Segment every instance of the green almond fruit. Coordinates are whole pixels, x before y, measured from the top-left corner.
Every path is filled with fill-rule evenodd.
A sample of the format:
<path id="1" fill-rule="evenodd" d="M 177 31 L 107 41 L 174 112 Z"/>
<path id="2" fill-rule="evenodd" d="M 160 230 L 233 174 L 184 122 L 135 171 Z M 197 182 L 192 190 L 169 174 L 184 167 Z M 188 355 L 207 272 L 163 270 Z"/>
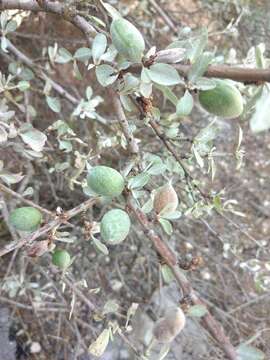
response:
<path id="1" fill-rule="evenodd" d="M 9 221 L 14 227 L 16 229 L 20 231 L 31 232 L 37 230 L 39 226 L 42 221 L 42 215 L 40 211 L 33 207 L 28 206 L 30 207 L 22 207 L 18 208 L 11 212 L 10 216 Z"/>
<path id="2" fill-rule="evenodd" d="M 119 53 L 125 57 L 128 60 L 135 62 L 140 62 L 142 58 L 145 47 L 145 43 L 143 37 L 139 31 L 133 24 L 126 20 L 122 18 L 118 18 L 113 21 L 111 25 L 110 30 L 111 35 L 113 44 Z"/>
<path id="3" fill-rule="evenodd" d="M 216 87 L 212 89 L 199 92 L 199 101 L 202 107 L 208 112 L 212 114 L 226 118 L 233 118 L 237 117 L 241 115 L 243 111 L 243 99 L 241 94 L 238 89 L 234 86 L 222 80 L 218 80 L 216 83 Z"/>
<path id="4" fill-rule="evenodd" d="M 99 195 L 111 197 L 119 196 L 122 192 L 124 188 L 124 179 L 120 173 L 116 170 L 112 168 L 105 166 L 96 166 L 91 169 L 87 177 L 87 182 L 90 189 Z"/>
<path id="5" fill-rule="evenodd" d="M 52 263 L 56 266 L 62 269 L 66 269 L 69 265 L 71 261 L 71 258 L 69 253 L 65 250 L 62 250 L 58 249 L 60 250 L 55 250 L 52 256 Z"/>
<path id="6" fill-rule="evenodd" d="M 120 209 L 112 209 L 106 213 L 103 217 L 101 221 L 100 230 L 101 236 L 104 241 L 110 244 L 118 244 L 122 242 L 127 236 L 129 232 L 131 223 L 128 214 L 124 211 Z"/>

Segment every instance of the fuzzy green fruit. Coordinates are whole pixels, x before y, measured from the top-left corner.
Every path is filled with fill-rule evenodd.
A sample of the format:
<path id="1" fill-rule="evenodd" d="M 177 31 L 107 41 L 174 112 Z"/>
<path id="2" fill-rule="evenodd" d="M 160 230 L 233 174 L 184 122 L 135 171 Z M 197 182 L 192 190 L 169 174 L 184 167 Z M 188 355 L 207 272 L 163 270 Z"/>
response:
<path id="1" fill-rule="evenodd" d="M 125 57 L 128 60 L 135 62 L 140 62 L 145 48 L 145 43 L 143 37 L 139 31 L 133 24 L 126 20 L 122 18 L 118 18 L 113 21 L 111 25 L 110 30 L 111 35 L 113 44 L 119 53 Z"/>
<path id="2" fill-rule="evenodd" d="M 226 82 L 221 80 L 216 80 L 216 87 L 212 89 L 199 92 L 199 101 L 202 107 L 207 111 L 212 114 L 226 118 L 234 118 L 240 116 L 243 111 L 243 99 L 238 89 L 232 85 Z"/>
<path id="3" fill-rule="evenodd" d="M 42 220 L 42 215 L 39 210 L 33 207 L 20 207 L 22 208 L 18 208 L 11 212 L 10 216 L 9 221 L 16 229 L 20 231 L 31 232 L 37 230 Z"/>
<path id="4" fill-rule="evenodd" d="M 124 188 L 124 180 L 122 176 L 119 172 L 112 168 L 105 166 L 96 166 L 90 170 L 90 172 L 87 177 L 87 181 L 88 185 L 96 194 L 110 197 L 119 196 L 122 192 Z"/>
<path id="5" fill-rule="evenodd" d="M 122 242 L 127 236 L 129 232 L 130 228 L 130 219 L 127 213 L 120 209 L 112 209 L 106 213 L 103 217 L 101 221 L 100 230 L 101 236 L 104 241 L 110 244 L 117 244 Z"/>
<path id="6" fill-rule="evenodd" d="M 52 263 L 56 266 L 62 269 L 64 269 L 68 267 L 71 261 L 71 258 L 69 253 L 65 250 L 55 250 L 52 257 Z"/>

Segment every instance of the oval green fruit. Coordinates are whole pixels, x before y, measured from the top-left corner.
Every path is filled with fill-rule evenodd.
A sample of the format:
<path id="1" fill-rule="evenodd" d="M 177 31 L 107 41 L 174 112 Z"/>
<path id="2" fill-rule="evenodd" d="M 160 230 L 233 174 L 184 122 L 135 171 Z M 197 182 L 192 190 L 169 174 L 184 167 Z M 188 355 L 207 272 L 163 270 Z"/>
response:
<path id="1" fill-rule="evenodd" d="M 40 211 L 33 207 L 28 206 L 30 207 L 22 207 L 18 208 L 11 212 L 9 220 L 10 222 L 17 230 L 22 231 L 31 232 L 37 230 L 37 229 L 42 221 L 42 215 Z"/>
<path id="2" fill-rule="evenodd" d="M 234 86 L 222 80 L 217 80 L 215 88 L 199 92 L 199 101 L 202 107 L 207 111 L 212 114 L 226 118 L 234 118 L 240 116 L 243 111 L 243 99 L 238 89 Z"/>
<path id="3" fill-rule="evenodd" d="M 87 181 L 88 185 L 95 193 L 99 195 L 112 197 L 119 196 L 122 192 L 124 188 L 124 180 L 121 174 L 116 170 L 112 168 L 105 166 L 96 166 L 90 170 L 90 172 L 87 177 Z"/>
<path id="4" fill-rule="evenodd" d="M 143 37 L 139 31 L 133 24 L 126 20 L 122 18 L 118 18 L 113 21 L 111 25 L 110 30 L 111 35 L 113 44 L 119 53 L 125 57 L 128 60 L 135 62 L 140 62 L 145 48 L 145 43 Z"/>
<path id="5" fill-rule="evenodd" d="M 101 236 L 104 241 L 110 244 L 118 244 L 122 242 L 127 236 L 129 232 L 130 228 L 130 219 L 127 213 L 120 209 L 112 209 L 106 213 L 103 217 L 101 221 L 100 230 Z"/>
<path id="6" fill-rule="evenodd" d="M 52 257 L 52 263 L 56 266 L 62 269 L 64 269 L 68 267 L 71 261 L 71 258 L 69 253 L 65 250 L 62 250 L 58 249 L 60 250 L 55 250 Z"/>

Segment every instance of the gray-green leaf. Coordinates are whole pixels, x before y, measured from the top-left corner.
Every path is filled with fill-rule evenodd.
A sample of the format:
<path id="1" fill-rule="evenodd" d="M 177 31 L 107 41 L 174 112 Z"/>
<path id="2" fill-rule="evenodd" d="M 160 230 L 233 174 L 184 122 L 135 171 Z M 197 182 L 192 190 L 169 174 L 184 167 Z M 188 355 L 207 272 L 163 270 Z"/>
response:
<path id="1" fill-rule="evenodd" d="M 55 112 L 58 113 L 61 111 L 61 105 L 60 100 L 56 97 L 46 96 L 46 101 L 50 109 Z"/>
<path id="2" fill-rule="evenodd" d="M 269 114 L 270 104 L 270 92 L 266 91 L 264 91 L 260 99 L 257 101 L 255 111 L 250 121 L 250 127 L 252 131 L 252 132 L 257 133 L 266 130 L 270 128 L 270 118 Z"/>
<path id="3" fill-rule="evenodd" d="M 237 348 L 236 353 L 237 351 L 237 360 L 264 360 L 265 358 L 265 354 L 260 350 L 252 346 L 244 344 L 242 344 Z"/>
<path id="4" fill-rule="evenodd" d="M 118 75 L 116 74 L 115 76 L 115 69 L 109 65 L 105 64 L 103 64 L 96 67 L 96 76 L 98 81 L 101 85 L 105 87 L 110 85 L 116 80 Z"/>
<path id="5" fill-rule="evenodd" d="M 192 82 L 196 81 L 196 79 L 202 76 L 204 76 L 203 75 L 207 69 L 208 66 L 213 59 L 213 54 L 209 52 L 205 52 L 207 53 L 203 53 L 195 62 L 192 66 L 188 74 L 188 78 L 190 82 Z"/>
<path id="6" fill-rule="evenodd" d="M 98 33 L 94 39 L 92 46 L 92 55 L 94 63 L 96 64 L 98 63 L 100 58 L 105 52 L 107 45 L 107 39 L 105 35 L 101 33 Z"/>
<path id="7" fill-rule="evenodd" d="M 207 314 L 208 311 L 205 305 L 193 305 L 195 306 L 191 306 L 188 310 L 188 315 L 192 316 L 193 317 L 202 317 Z"/>
<path id="8" fill-rule="evenodd" d="M 166 234 L 171 235 L 173 233 L 173 229 L 172 225 L 168 220 L 161 218 L 158 220 L 159 222 Z"/>
<path id="9" fill-rule="evenodd" d="M 21 133 L 20 134 L 21 137 L 24 142 L 25 143 L 30 146 L 31 149 L 38 152 L 42 151 L 44 146 L 47 139 L 47 136 L 40 131 L 36 129 L 33 128 L 29 130 Z"/>
<path id="10" fill-rule="evenodd" d="M 170 65 L 162 63 L 158 63 L 153 65 L 148 69 L 147 70 L 147 74 L 152 81 L 156 83 L 161 85 L 170 86 L 180 84 L 184 84 L 184 81 L 183 81 L 174 67 Z"/>
<path id="11" fill-rule="evenodd" d="M 178 102 L 176 106 L 176 112 L 178 116 L 186 116 L 190 114 L 192 110 L 194 103 L 193 98 L 189 91 L 187 90 L 186 90 L 184 95 Z"/>
<path id="12" fill-rule="evenodd" d="M 128 188 L 131 189 L 136 189 L 141 188 L 145 185 L 147 184 L 150 179 L 150 177 L 148 173 L 141 173 L 130 179 L 128 183 Z"/>
<path id="13" fill-rule="evenodd" d="M 91 57 L 92 56 L 92 52 L 90 48 L 84 47 L 77 49 L 74 55 L 74 58 L 79 61 L 84 62 L 88 61 Z"/>
<path id="14" fill-rule="evenodd" d="M 105 255 L 108 255 L 109 253 L 109 252 L 106 246 L 99 240 L 94 237 L 92 237 L 92 240 L 94 245 L 97 249 L 98 250 Z"/>

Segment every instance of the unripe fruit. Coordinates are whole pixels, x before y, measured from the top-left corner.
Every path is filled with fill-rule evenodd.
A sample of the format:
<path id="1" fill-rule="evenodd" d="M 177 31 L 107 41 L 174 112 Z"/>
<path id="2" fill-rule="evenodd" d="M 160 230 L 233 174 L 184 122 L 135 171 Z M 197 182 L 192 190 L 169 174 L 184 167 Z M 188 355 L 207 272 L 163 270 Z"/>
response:
<path id="1" fill-rule="evenodd" d="M 113 21 L 111 25 L 110 30 L 111 35 L 113 44 L 119 53 L 125 57 L 128 60 L 135 62 L 140 62 L 145 48 L 145 43 L 143 37 L 137 28 L 133 24 L 126 20 L 122 18 L 118 18 Z"/>
<path id="2" fill-rule="evenodd" d="M 56 266 L 62 269 L 64 269 L 68 267 L 71 261 L 71 258 L 69 253 L 65 250 L 55 250 L 52 257 L 52 263 Z"/>
<path id="3" fill-rule="evenodd" d="M 240 116 L 243 111 L 243 99 L 241 94 L 238 89 L 234 86 L 226 82 L 221 80 L 217 80 L 215 88 L 199 92 L 199 101 L 202 107 L 207 111 L 212 114 L 226 118 L 234 118 Z"/>
<path id="4" fill-rule="evenodd" d="M 33 207 L 28 206 L 30 207 L 24 207 L 18 208 L 11 212 L 9 220 L 12 225 L 18 230 L 22 231 L 31 232 L 37 230 L 42 220 L 42 215 L 40 211 Z"/>
<path id="5" fill-rule="evenodd" d="M 90 170 L 90 172 L 87 177 L 87 181 L 88 185 L 93 191 L 99 195 L 112 197 L 117 196 L 121 194 L 124 188 L 124 180 L 122 176 L 119 172 L 112 168 L 105 166 L 96 166 Z"/>
<path id="6" fill-rule="evenodd" d="M 101 236 L 104 241 L 110 244 L 118 244 L 122 242 L 127 236 L 129 232 L 130 228 L 130 219 L 127 213 L 120 209 L 112 209 L 106 213 L 103 217 L 101 221 L 100 230 Z"/>
<path id="7" fill-rule="evenodd" d="M 177 194 L 170 182 L 169 182 L 157 190 L 157 191 L 154 197 L 154 210 L 155 210 L 157 214 L 159 214 L 163 211 L 167 213 L 171 213 L 175 211 L 177 209 L 178 203 L 179 203 Z"/>
<path id="8" fill-rule="evenodd" d="M 153 332 L 154 336 L 159 343 L 168 343 L 172 342 L 177 335 L 181 332 L 185 325 L 186 320 L 183 312 L 180 308 L 176 307 L 171 307 L 166 311 L 165 316 L 157 321 L 154 327 L 154 328 Z"/>

